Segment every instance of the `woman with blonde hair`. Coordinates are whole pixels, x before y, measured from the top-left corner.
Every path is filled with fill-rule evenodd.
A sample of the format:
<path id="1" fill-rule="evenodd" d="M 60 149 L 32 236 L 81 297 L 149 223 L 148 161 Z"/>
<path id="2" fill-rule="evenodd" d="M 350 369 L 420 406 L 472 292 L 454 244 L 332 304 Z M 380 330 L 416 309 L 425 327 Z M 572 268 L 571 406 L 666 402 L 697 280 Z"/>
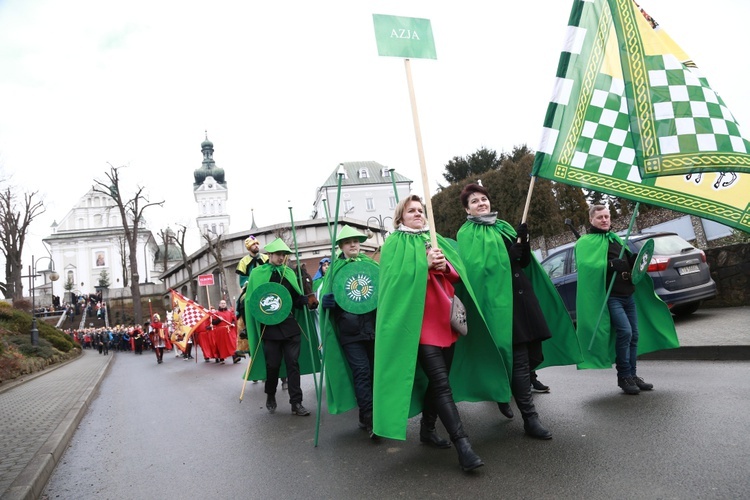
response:
<path id="1" fill-rule="evenodd" d="M 456 404 L 458 400 L 479 401 L 483 400 L 506 401 L 509 396 L 504 364 L 492 338 L 481 321 L 469 325 L 470 334 L 461 337 L 450 325 L 451 308 L 457 291 L 469 309 L 475 310 L 472 288 L 462 278 L 466 271 L 457 253 L 449 241 L 436 234 L 439 249 L 431 247 L 424 207 L 419 196 L 413 195 L 399 201 L 393 217 L 395 230 L 384 242 L 380 264 L 380 286 L 375 341 L 373 432 L 378 436 L 396 439 L 405 439 L 408 418 L 422 412 L 419 441 L 440 448 L 450 448 L 451 444 L 436 433 L 435 424 L 439 416 L 457 450 L 460 467 L 467 472 L 485 464 L 473 450 L 463 426 Z"/>

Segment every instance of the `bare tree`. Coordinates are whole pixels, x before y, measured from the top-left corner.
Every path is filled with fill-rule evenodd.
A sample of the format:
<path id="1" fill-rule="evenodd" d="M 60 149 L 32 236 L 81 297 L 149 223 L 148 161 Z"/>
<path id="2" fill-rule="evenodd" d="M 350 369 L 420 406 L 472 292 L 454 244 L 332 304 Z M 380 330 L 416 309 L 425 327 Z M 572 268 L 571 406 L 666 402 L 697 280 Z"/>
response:
<path id="1" fill-rule="evenodd" d="M 104 173 L 110 183 L 94 180 L 93 191 L 111 197 L 120 213 L 129 253 L 128 255 L 132 280 L 130 285 L 133 303 L 133 315 L 136 323 L 141 323 L 143 318 L 142 313 L 138 266 L 137 261 L 137 252 L 138 236 L 143 215 L 145 209 L 152 206 L 163 206 L 164 201 L 156 202 L 151 202 L 143 195 L 144 187 L 137 186 L 134 196 L 128 199 L 123 199 L 120 183 L 119 170 L 123 167 L 115 167 L 110 164 L 110 171 Z"/>
<path id="2" fill-rule="evenodd" d="M 196 299 L 196 293 L 194 285 L 194 276 L 192 266 L 192 262 L 188 260 L 188 256 L 185 249 L 185 239 L 187 228 L 185 225 L 178 224 L 179 228 L 176 235 L 173 236 L 173 240 L 180 250 L 183 263 L 188 275 L 188 280 L 189 298 Z"/>
<path id="3" fill-rule="evenodd" d="M 159 235 L 163 245 L 163 252 L 161 256 L 162 264 L 162 272 L 166 271 L 167 269 L 169 258 L 169 247 L 174 237 L 174 235 L 171 229 L 167 228 L 166 230 L 159 229 Z"/>
<path id="4" fill-rule="evenodd" d="M 215 260 L 219 270 L 221 278 L 221 294 L 224 299 L 229 298 L 226 274 L 223 262 L 222 252 L 225 244 L 222 238 L 222 235 L 209 230 L 202 235 L 208 246 L 208 250 Z M 216 236 L 212 239 L 212 234 Z"/>
<path id="5" fill-rule="evenodd" d="M 11 187 L 7 187 L 4 191 L 0 192 L 0 247 L 5 258 L 5 287 L 3 291 L 5 298 L 20 299 L 23 295 L 22 274 L 23 276 L 22 254 L 26 236 L 29 226 L 34 219 L 46 211 L 41 200 L 34 199 L 38 192 L 24 193 L 22 207 L 17 207 L 17 199 Z"/>
<path id="6" fill-rule="evenodd" d="M 129 283 L 128 264 L 129 260 L 128 253 L 128 245 L 125 236 L 121 235 L 117 235 L 117 239 L 120 258 L 120 263 L 122 272 L 123 280 L 123 287 L 127 287 Z"/>

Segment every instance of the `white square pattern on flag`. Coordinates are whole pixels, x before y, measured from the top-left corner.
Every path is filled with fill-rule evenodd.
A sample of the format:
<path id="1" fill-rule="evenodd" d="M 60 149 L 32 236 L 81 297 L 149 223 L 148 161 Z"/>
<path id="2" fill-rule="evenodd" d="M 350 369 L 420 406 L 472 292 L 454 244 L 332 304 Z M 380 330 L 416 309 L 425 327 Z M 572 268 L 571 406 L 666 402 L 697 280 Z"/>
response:
<path id="1" fill-rule="evenodd" d="M 624 81 L 601 74 L 597 78 L 581 131 L 581 135 L 571 162 L 571 166 L 608 175 L 624 178 L 632 176 L 632 169 L 635 153 L 630 136 L 629 118 L 624 93 Z"/>
<path id="2" fill-rule="evenodd" d="M 682 65 L 673 55 L 646 56 L 656 126 L 661 154 L 672 154 L 731 150 L 737 153 L 748 153 L 750 143 L 743 139 L 738 124 L 721 99 L 708 85 L 698 70 Z"/>

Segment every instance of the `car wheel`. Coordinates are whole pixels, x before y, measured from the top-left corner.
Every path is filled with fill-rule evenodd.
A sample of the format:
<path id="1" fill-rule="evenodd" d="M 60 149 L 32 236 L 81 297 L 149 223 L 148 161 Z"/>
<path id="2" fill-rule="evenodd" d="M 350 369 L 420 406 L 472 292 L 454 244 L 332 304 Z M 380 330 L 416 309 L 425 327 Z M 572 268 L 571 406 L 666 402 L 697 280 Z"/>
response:
<path id="1" fill-rule="evenodd" d="M 671 311 L 674 315 L 679 317 L 686 316 L 690 315 L 697 311 L 701 303 L 702 302 L 695 302 L 677 306 L 673 307 Z"/>

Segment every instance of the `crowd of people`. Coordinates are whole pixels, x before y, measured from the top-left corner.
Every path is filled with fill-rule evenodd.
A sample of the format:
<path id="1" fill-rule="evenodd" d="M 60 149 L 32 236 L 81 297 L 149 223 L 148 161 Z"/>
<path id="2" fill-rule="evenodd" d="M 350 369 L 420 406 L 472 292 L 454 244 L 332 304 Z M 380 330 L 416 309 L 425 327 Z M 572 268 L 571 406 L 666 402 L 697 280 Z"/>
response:
<path id="1" fill-rule="evenodd" d="M 532 392 L 551 392 L 539 379 L 536 371 L 547 366 L 576 365 L 580 368 L 611 368 L 616 365 L 617 384 L 627 396 L 654 389 L 636 370 L 636 358 L 639 353 L 678 346 L 676 334 L 669 310 L 653 291 L 653 284 L 647 276 L 634 284 L 631 272 L 636 259 L 611 229 L 609 211 L 601 204 L 590 207 L 590 230 L 575 245 L 579 276 L 577 326 L 573 324 L 560 297 L 530 249 L 530 229 L 526 223 L 509 224 L 492 211 L 489 191 L 479 184 L 466 185 L 459 200 L 468 217 L 453 241 L 429 230 L 425 206 L 416 194 L 399 201 L 393 216 L 394 231 L 386 238 L 377 261 L 361 250 L 367 236 L 346 225 L 336 234 L 334 255 L 321 259 L 314 277 L 287 264 L 292 251 L 280 237 L 268 243 L 261 254 L 259 241 L 252 235 L 244 241 L 249 254 L 236 266 L 242 290 L 234 311 L 223 299 L 188 337 L 180 327 L 181 308 L 176 304 L 164 323 L 156 313 L 144 325 L 69 332 L 87 349 L 135 351 L 154 349 L 159 365 L 170 350 L 187 361 L 198 351 L 206 363 L 239 362 L 249 354 L 246 380 L 263 381 L 266 410 L 276 413 L 279 381 L 287 391 L 292 416 L 309 416 L 312 412 L 304 407 L 300 376 L 320 371 L 323 364 L 327 412 L 337 414 L 358 409 L 358 424 L 371 440 L 406 439 L 407 420 L 420 414 L 419 442 L 440 449 L 456 448 L 460 468 L 467 473 L 485 465 L 471 445 L 457 402 L 494 402 L 504 417 L 515 418 L 510 402 L 516 402 L 526 436 L 546 441 L 552 438 L 534 403 Z M 446 440 L 435 426 L 439 418 L 448 433 Z M 639 350 L 639 337 L 647 347 Z"/>
<path id="2" fill-rule="evenodd" d="M 667 306 L 655 295 L 650 278 L 633 284 L 631 271 L 636 259 L 610 227 L 608 210 L 599 204 L 590 207 L 590 231 L 575 245 L 580 276 L 577 329 L 556 290 L 530 249 L 530 227 L 525 223 L 509 224 L 492 211 L 489 191 L 477 183 L 464 187 L 459 200 L 468 217 L 453 241 L 429 230 L 425 207 L 415 194 L 399 201 L 393 217 L 394 229 L 380 250 L 379 262 L 362 252 L 360 246 L 368 237 L 345 225 L 337 235 L 334 255 L 321 259 L 310 288 L 319 296 L 321 309 L 313 312 L 319 332 L 305 330 L 300 315 L 317 305 L 307 301 L 300 280 L 285 263 L 292 251 L 280 238 L 268 243 L 263 255 L 254 236 L 245 241 L 250 255 L 238 273 L 245 278 L 244 295 L 261 301 L 247 306 L 247 334 L 250 352 L 257 353 L 248 379 L 265 381 L 266 407 L 272 413 L 277 410 L 276 391 L 283 366 L 289 378 L 289 402 L 293 415 L 306 416 L 311 412 L 303 407 L 298 377 L 316 371 L 321 360 L 325 361 L 325 390 L 328 413 L 336 414 L 358 409 L 360 426 L 371 439 L 406 439 L 407 420 L 421 414 L 419 441 L 439 449 L 456 448 L 461 469 L 468 472 L 485 464 L 473 449 L 456 402 L 495 402 L 504 417 L 515 417 L 510 403 L 515 401 L 527 437 L 549 441 L 553 433 L 543 424 L 531 394 L 551 392 L 539 379 L 537 370 L 547 366 L 576 365 L 580 368 L 616 368 L 617 384 L 627 396 L 654 389 L 636 370 L 637 354 L 677 346 L 676 333 Z M 272 293 L 282 294 L 291 305 L 282 316 L 267 320 L 258 312 L 271 292 L 270 284 L 282 285 Z M 320 355 L 306 355 L 311 338 L 320 340 Z M 436 428 L 439 417 L 450 438 L 441 437 Z M 368 303 L 368 295 L 373 288 L 375 300 Z M 639 338 L 648 339 L 639 351 Z"/>

